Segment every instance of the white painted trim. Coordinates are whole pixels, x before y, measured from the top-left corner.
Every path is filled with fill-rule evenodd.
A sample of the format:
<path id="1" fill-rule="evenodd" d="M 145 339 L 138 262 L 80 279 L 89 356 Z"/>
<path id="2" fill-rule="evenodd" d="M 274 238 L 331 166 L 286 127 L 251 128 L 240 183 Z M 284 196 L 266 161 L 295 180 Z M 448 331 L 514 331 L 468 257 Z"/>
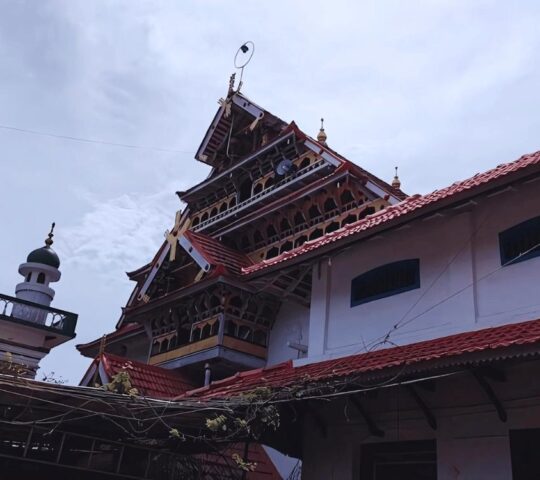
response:
<path id="1" fill-rule="evenodd" d="M 155 275 L 161 266 L 165 257 L 169 252 L 170 248 L 170 244 L 168 242 L 167 244 L 161 253 L 156 264 L 153 265 L 151 270 L 141 289 L 137 295 L 137 299 L 140 300 L 142 299 L 155 276 Z"/>
<path id="2" fill-rule="evenodd" d="M 225 110 L 224 106 L 221 106 L 216 115 L 208 130 L 203 142 L 197 151 L 196 157 L 199 161 L 206 162 L 207 158 L 202 153 L 206 148 L 214 132 L 216 127 L 219 123 L 222 117 Z"/>
<path id="3" fill-rule="evenodd" d="M 373 181 L 368 180 L 366 183 L 366 187 L 374 193 L 381 198 L 383 198 L 387 195 L 389 195 L 389 193 L 385 191 L 377 185 L 372 182 Z"/>
<path id="4" fill-rule="evenodd" d="M 312 151 L 317 154 L 320 154 L 323 150 L 320 146 L 309 140 L 305 140 L 304 145 L 309 149 Z"/>
<path id="5" fill-rule="evenodd" d="M 256 118 L 261 118 L 264 114 L 264 110 L 259 107 L 244 97 L 238 94 L 236 94 L 231 97 L 234 104 L 235 104 Z"/>
<path id="6" fill-rule="evenodd" d="M 204 271 L 208 271 L 211 266 L 206 260 L 202 254 L 197 250 L 185 235 L 182 235 L 179 240 L 180 244 L 184 249 L 193 259 Z"/>
<path id="7" fill-rule="evenodd" d="M 321 155 L 322 158 L 330 164 L 336 167 L 340 166 L 342 162 L 333 155 L 325 151 L 323 151 Z"/>

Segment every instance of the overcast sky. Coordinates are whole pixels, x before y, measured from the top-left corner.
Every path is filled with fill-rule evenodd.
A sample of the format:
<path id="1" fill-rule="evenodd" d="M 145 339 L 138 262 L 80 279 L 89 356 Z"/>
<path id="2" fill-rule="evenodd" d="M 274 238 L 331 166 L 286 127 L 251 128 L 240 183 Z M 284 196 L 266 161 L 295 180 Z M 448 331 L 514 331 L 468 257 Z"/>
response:
<path id="1" fill-rule="evenodd" d="M 217 108 L 217 100 L 225 95 L 236 49 L 247 40 L 255 41 L 256 52 L 244 75 L 243 92 L 260 105 L 315 136 L 323 115 L 330 146 L 389 182 L 398 164 L 403 188 L 408 193 L 425 193 L 540 148 L 540 4 L 535 1 L 282 1 L 260 2 L 93 0 L 0 0 L 0 125 L 43 132 L 154 148 L 136 149 L 70 141 L 0 128 L 1 293 L 12 294 L 21 278 L 16 270 L 31 249 L 41 246 L 52 221 L 57 223 L 54 249 L 60 254 L 62 275 L 53 306 L 79 313 L 76 340 L 54 350 L 42 364 L 42 371 L 77 383 L 89 364 L 73 347 L 112 331 L 132 287 L 124 274 L 150 261 L 180 205 L 174 193 L 204 179 L 209 169 L 192 158 Z"/>

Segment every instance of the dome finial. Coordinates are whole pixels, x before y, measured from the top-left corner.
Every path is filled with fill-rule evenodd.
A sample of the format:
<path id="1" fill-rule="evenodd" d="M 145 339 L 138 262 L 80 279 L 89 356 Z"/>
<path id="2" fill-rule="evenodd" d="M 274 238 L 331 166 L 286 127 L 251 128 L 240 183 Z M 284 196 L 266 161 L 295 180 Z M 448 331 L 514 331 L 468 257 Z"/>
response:
<path id="1" fill-rule="evenodd" d="M 400 188 L 401 186 L 401 182 L 398 176 L 398 168 L 396 165 L 395 170 L 395 175 L 392 182 L 392 187 L 396 188 Z"/>
<path id="2" fill-rule="evenodd" d="M 321 118 L 321 125 L 320 130 L 317 136 L 317 140 L 321 143 L 326 146 L 327 135 L 326 135 L 324 127 L 324 118 Z"/>
<path id="3" fill-rule="evenodd" d="M 48 238 L 45 239 L 45 244 L 48 248 L 49 247 L 53 244 L 53 239 L 54 233 L 53 233 L 55 226 L 55 222 L 53 222 L 51 226 L 51 229 L 49 233 L 48 234 Z"/>

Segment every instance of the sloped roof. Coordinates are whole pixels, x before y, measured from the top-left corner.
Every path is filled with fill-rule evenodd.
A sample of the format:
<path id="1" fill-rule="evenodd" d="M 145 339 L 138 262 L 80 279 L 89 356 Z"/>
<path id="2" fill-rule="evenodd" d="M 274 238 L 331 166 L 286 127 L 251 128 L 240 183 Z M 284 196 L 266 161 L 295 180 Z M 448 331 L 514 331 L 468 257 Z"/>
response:
<path id="1" fill-rule="evenodd" d="M 140 324 L 130 323 L 132 324 L 124 324 L 114 331 L 107 334 L 105 334 L 105 344 L 107 345 L 113 342 L 145 332 L 144 331 L 144 326 Z M 103 337 L 100 337 L 87 343 L 81 344 L 77 344 L 76 347 L 80 352 L 84 352 L 86 350 L 99 347 Z"/>
<path id="2" fill-rule="evenodd" d="M 243 268 L 254 265 L 247 255 L 224 245 L 216 239 L 202 233 L 193 232 L 188 230 L 183 234 L 190 242 L 195 249 L 200 253 L 211 266 L 215 268 L 220 266 L 224 268 L 230 273 L 239 274 Z"/>
<path id="3" fill-rule="evenodd" d="M 214 474 L 219 475 L 220 479 L 226 480 L 230 478 L 232 480 L 238 478 L 238 467 L 231 468 L 231 463 L 234 464 L 234 460 L 231 460 L 233 455 L 236 454 L 243 458 L 246 444 L 240 443 L 230 445 L 222 451 L 217 453 L 200 454 L 196 456 L 204 461 L 204 465 L 203 470 L 210 475 Z M 248 448 L 247 457 L 247 461 L 256 464 L 255 471 L 246 473 L 246 480 L 277 480 L 282 478 L 272 461 L 261 444 L 250 442 Z M 219 478 L 217 477 L 209 476 L 203 478 Z"/>
<path id="4" fill-rule="evenodd" d="M 174 398 L 193 388 L 193 384 L 179 372 L 165 369 L 161 367 L 153 366 L 111 354 L 105 353 L 93 362 L 100 362 L 109 378 L 121 371 L 127 371 L 130 376 L 131 383 L 142 395 L 158 399 L 169 400 Z M 248 473 L 246 478 L 250 480 L 278 480 L 282 478 L 272 461 L 262 446 L 257 443 L 250 443 L 248 451 L 248 461 L 256 463 L 255 471 Z M 202 454 L 196 455 L 205 462 L 204 469 L 211 471 L 223 471 L 223 478 L 230 478 L 225 475 L 234 463 L 231 459 L 233 454 L 238 454 L 242 459 L 244 455 L 244 444 L 231 444 L 223 452 Z"/>
<path id="5" fill-rule="evenodd" d="M 95 360 L 100 362 L 109 378 L 122 371 L 127 371 L 130 376 L 132 386 L 136 388 L 142 395 L 160 399 L 171 399 L 193 388 L 192 382 L 179 372 L 149 365 L 122 357 L 108 353 L 104 353 Z"/>
<path id="6" fill-rule="evenodd" d="M 497 353 L 498 357 L 505 357 L 503 349 L 514 346 L 540 344 L 540 319 L 452 335 L 402 346 L 397 346 L 315 363 L 294 367 L 291 361 L 269 367 L 237 373 L 233 376 L 219 381 L 213 382 L 208 386 L 187 392 L 184 396 L 204 399 L 233 397 L 258 387 L 266 387 L 274 389 L 283 389 L 287 387 L 332 380 L 365 374 L 370 374 L 397 367 L 414 367 L 418 369 L 427 368 L 432 361 L 446 361 L 446 365 L 454 365 L 466 362 L 459 356 L 476 352 Z M 515 352 L 506 356 L 515 356 Z"/>
<path id="7" fill-rule="evenodd" d="M 540 151 L 531 154 L 525 155 L 513 162 L 500 165 L 493 169 L 475 175 L 465 180 L 456 182 L 447 187 L 425 195 L 413 195 L 399 203 L 388 207 L 340 229 L 325 235 L 315 240 L 306 242 L 302 246 L 283 253 L 277 256 L 242 269 L 242 274 L 250 274 L 269 267 L 304 255 L 325 246 L 379 226 L 402 217 L 404 221 L 408 215 L 431 206 L 435 206 L 445 200 L 461 200 L 461 194 L 473 195 L 479 188 L 534 165 L 540 165 Z"/>

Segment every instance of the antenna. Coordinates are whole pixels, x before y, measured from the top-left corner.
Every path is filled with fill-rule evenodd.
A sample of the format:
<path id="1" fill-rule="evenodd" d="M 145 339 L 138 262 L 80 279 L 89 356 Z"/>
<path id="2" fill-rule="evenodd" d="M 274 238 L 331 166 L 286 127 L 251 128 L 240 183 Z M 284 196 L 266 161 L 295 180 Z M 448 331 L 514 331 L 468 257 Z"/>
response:
<path id="1" fill-rule="evenodd" d="M 234 67 L 240 70 L 240 75 L 237 92 L 239 92 L 242 86 L 242 81 L 244 70 L 251 60 L 255 51 L 255 46 L 252 41 L 248 41 L 241 45 L 237 51 L 234 58 Z"/>

